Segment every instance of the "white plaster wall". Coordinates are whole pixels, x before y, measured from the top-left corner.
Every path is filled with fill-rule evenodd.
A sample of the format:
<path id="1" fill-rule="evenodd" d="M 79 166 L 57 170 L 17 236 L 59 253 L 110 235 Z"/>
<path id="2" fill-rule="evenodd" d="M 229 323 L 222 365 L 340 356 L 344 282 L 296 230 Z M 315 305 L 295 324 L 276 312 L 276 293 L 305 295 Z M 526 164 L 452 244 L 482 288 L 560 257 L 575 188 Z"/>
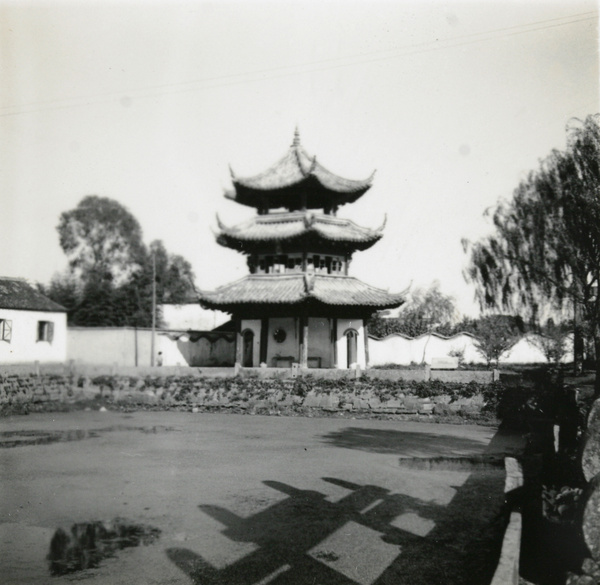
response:
<path id="1" fill-rule="evenodd" d="M 73 360 L 95 364 L 115 364 L 131 366 L 135 365 L 135 330 L 126 328 L 86 328 L 70 327 L 68 331 L 68 357 Z M 150 344 L 146 347 L 146 340 L 147 332 L 143 330 L 137 330 L 138 352 L 138 365 L 150 365 Z"/>
<path id="2" fill-rule="evenodd" d="M 475 339 L 470 335 L 463 333 L 461 333 L 449 339 L 449 348 L 448 353 L 453 349 L 464 350 L 464 361 L 467 363 L 485 363 L 484 359 L 475 346 Z"/>
<path id="3" fill-rule="evenodd" d="M 0 363 L 47 362 L 65 362 L 67 357 L 66 313 L 18 310 L 0 309 L 0 319 L 12 320 L 12 334 L 10 342 L 0 340 Z M 42 341 L 37 341 L 38 321 L 49 321 L 54 323 L 54 334 L 52 342 Z"/>
<path id="4" fill-rule="evenodd" d="M 321 367 L 328 368 L 332 366 L 331 324 L 329 318 L 309 318 L 308 323 L 309 327 L 308 346 L 308 357 L 321 357 Z"/>
<path id="5" fill-rule="evenodd" d="M 371 366 L 377 366 L 390 363 L 394 364 L 409 365 L 411 362 L 412 340 L 399 335 L 391 335 L 383 339 L 369 338 L 369 357 Z"/>
<path id="6" fill-rule="evenodd" d="M 285 357 L 292 356 L 294 360 L 299 362 L 299 337 L 298 326 L 295 318 L 283 317 L 285 318 L 269 318 L 268 333 L 267 356 L 267 365 L 270 367 L 274 365 L 273 358 L 277 356 Z M 277 343 L 273 337 L 273 332 L 279 328 L 285 330 L 287 335 L 285 341 L 281 343 Z"/>
<path id="7" fill-rule="evenodd" d="M 502 356 L 501 361 L 508 363 L 534 363 L 547 362 L 540 344 L 540 336 L 535 334 L 531 334 L 523 337 L 510 349 Z M 573 336 L 569 335 L 566 341 L 566 353 L 561 362 L 567 362 L 573 361 Z"/>
<path id="8" fill-rule="evenodd" d="M 447 358 L 452 350 L 464 350 L 464 361 L 470 363 L 484 363 L 484 359 L 474 346 L 474 337 L 462 333 L 448 339 L 433 334 L 420 336 L 415 338 L 409 338 L 399 335 L 391 335 L 383 339 L 377 339 L 371 338 L 369 344 L 371 365 L 380 365 L 391 363 L 405 365 L 426 363 L 431 364 L 433 358 Z"/>
<path id="9" fill-rule="evenodd" d="M 408 365 L 412 363 L 423 363 L 431 364 L 432 358 L 447 357 L 453 349 L 464 350 L 464 362 L 469 363 L 485 363 L 483 356 L 477 351 L 474 338 L 470 335 L 462 333 L 448 339 L 435 335 L 424 335 L 413 339 L 398 335 L 391 335 L 383 339 L 369 338 L 370 363 L 374 366 L 389 363 Z M 537 335 L 528 335 L 519 340 L 516 345 L 502 355 L 500 361 L 504 363 L 545 363 L 546 359 L 536 343 Z M 568 362 L 573 360 L 571 336 L 568 342 L 568 350 L 562 362 Z"/>
<path id="10" fill-rule="evenodd" d="M 78 327 L 70 327 L 67 331 L 68 342 L 67 359 L 92 364 L 136 366 L 136 336 L 137 338 L 137 365 L 146 367 L 151 365 L 152 329 L 118 328 L 98 327 L 94 328 Z M 163 353 L 163 366 L 206 365 L 212 358 L 218 362 L 229 361 L 233 362 L 233 343 L 224 339 L 219 339 L 213 344 L 202 338 L 195 342 L 171 339 L 164 331 L 156 330 L 154 348 L 156 366 L 159 351 Z"/>
<path id="11" fill-rule="evenodd" d="M 228 321 L 231 317 L 223 312 L 204 309 L 197 303 L 187 303 L 179 305 L 169 304 L 160 305 L 160 310 L 165 329 L 186 330 L 209 331 Z"/>
<path id="12" fill-rule="evenodd" d="M 151 362 L 152 338 L 152 331 L 148 329 L 122 328 L 98 327 L 91 328 L 85 327 L 69 327 L 68 332 L 68 359 L 94 364 L 114 364 L 128 366 L 136 366 L 136 344 L 137 346 L 137 366 L 150 366 Z M 177 343 L 157 331 L 155 335 L 154 350 L 154 363 L 157 364 L 158 352 L 163 351 L 163 365 L 186 365 L 186 360 L 177 347 Z"/>
<path id="13" fill-rule="evenodd" d="M 337 324 L 337 335 L 336 339 L 338 363 L 338 368 L 343 369 L 347 369 L 347 340 L 343 333 L 348 329 L 354 329 L 358 332 L 357 347 L 357 365 L 364 369 L 366 366 L 365 343 L 363 322 L 362 319 L 338 319 Z"/>
<path id="14" fill-rule="evenodd" d="M 252 366 L 256 367 L 260 365 L 260 348 L 261 326 L 261 320 L 257 319 L 252 320 L 241 320 L 241 331 L 242 333 L 249 328 L 254 334 L 253 343 L 253 362 Z"/>
<path id="15" fill-rule="evenodd" d="M 508 363 L 533 363 L 546 362 L 546 358 L 540 348 L 535 345 L 535 338 L 538 336 L 525 336 L 519 340 L 516 344 L 501 356 L 501 361 Z"/>
<path id="16" fill-rule="evenodd" d="M 188 348 L 191 345 L 199 345 L 199 342 L 195 344 L 173 340 L 163 334 L 157 334 L 155 338 L 155 348 L 156 352 L 155 361 L 155 365 L 158 365 L 158 352 L 162 352 L 162 364 L 165 366 L 188 366 L 190 352 Z M 139 346 L 140 338 L 138 334 L 138 365 L 149 365 L 150 361 L 151 339 L 148 345 L 146 335 L 143 335 L 144 339 L 143 347 L 149 347 L 140 357 L 139 352 Z M 206 343 L 206 340 L 202 338 L 200 341 Z M 149 333 L 144 330 L 144 334 Z M 133 356 L 134 361 L 136 356 Z"/>

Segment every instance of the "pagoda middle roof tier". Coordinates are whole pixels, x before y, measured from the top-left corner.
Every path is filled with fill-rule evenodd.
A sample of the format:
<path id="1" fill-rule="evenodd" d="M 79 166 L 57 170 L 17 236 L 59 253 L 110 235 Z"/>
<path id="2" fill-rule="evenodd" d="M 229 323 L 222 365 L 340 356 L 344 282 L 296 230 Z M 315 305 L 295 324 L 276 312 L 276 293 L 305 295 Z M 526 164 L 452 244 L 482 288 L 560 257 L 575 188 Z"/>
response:
<path id="1" fill-rule="evenodd" d="M 298 208 L 299 197 L 304 197 L 304 206 L 309 209 L 317 209 L 354 202 L 371 187 L 374 173 L 364 180 L 347 179 L 333 173 L 318 162 L 315 156 L 310 156 L 300 144 L 298 133 L 296 132 L 293 143 L 285 156 L 263 172 L 249 177 L 238 177 L 230 168 L 234 190 L 225 192 L 226 197 L 246 206 L 272 209 L 282 207 L 290 209 Z"/>
<path id="2" fill-rule="evenodd" d="M 405 302 L 405 293 L 391 294 L 384 290 L 369 285 L 353 277 L 347 276 L 298 273 L 299 274 L 269 275 L 250 275 L 234 282 L 220 287 L 213 291 L 201 291 L 199 296 L 200 304 L 206 308 L 232 312 L 241 307 L 272 305 L 296 307 L 316 303 L 332 307 L 360 307 L 376 310 L 398 307 Z"/>
<path id="3" fill-rule="evenodd" d="M 256 216 L 245 222 L 231 227 L 225 226 L 217 216 L 220 232 L 216 239 L 221 245 L 235 249 L 251 252 L 263 245 L 277 242 L 291 244 L 312 243 L 318 246 L 323 244 L 329 247 L 347 251 L 367 249 L 381 239 L 385 223 L 377 229 L 364 228 L 347 219 L 343 219 L 330 215 L 299 211 L 286 213 L 275 213 Z"/>

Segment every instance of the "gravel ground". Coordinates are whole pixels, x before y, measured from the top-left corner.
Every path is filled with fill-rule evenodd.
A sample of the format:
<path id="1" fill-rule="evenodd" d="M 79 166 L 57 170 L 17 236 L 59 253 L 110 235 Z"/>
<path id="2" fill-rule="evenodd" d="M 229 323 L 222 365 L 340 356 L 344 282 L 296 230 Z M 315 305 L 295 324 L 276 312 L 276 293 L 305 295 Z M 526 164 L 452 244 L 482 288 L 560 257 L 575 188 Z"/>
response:
<path id="1" fill-rule="evenodd" d="M 428 584 L 475 583 L 484 569 L 472 561 L 493 553 L 489 532 L 503 503 L 504 469 L 487 464 L 480 458 L 518 452 L 524 447 L 524 437 L 489 427 L 394 421 L 157 412 L 124 413 L 95 411 L 8 417 L 0 422 L 0 584 L 61 584 L 82 580 L 91 584 L 313 584 Z M 119 518 L 160 529 L 160 537 L 151 543 L 121 550 L 92 569 L 51 577 L 47 557 L 54 530 L 62 526 L 68 534 L 73 524 Z M 436 458 L 438 464 L 418 465 L 413 458 Z M 450 458 L 455 464 L 442 466 L 438 458 Z"/>

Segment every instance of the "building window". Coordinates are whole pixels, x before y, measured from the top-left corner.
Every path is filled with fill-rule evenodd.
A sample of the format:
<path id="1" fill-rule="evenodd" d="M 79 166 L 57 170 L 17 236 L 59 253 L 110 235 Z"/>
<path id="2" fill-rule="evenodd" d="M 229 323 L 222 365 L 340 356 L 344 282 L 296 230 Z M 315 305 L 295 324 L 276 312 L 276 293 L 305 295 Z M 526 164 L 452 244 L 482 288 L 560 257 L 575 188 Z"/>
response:
<path id="1" fill-rule="evenodd" d="M 52 342 L 54 333 L 54 323 L 49 321 L 38 321 L 37 334 L 37 341 L 43 341 Z"/>
<path id="2" fill-rule="evenodd" d="M 12 320 L 0 319 L 0 340 L 10 343 L 12 335 Z"/>
<path id="3" fill-rule="evenodd" d="M 278 343 L 283 343 L 287 336 L 285 329 L 279 328 L 274 331 L 273 336 L 274 340 Z"/>
<path id="4" fill-rule="evenodd" d="M 328 272 L 327 265 L 327 257 L 323 256 L 315 256 L 314 262 L 315 264 L 315 271 L 319 273 L 326 273 Z"/>
<path id="5" fill-rule="evenodd" d="M 265 273 L 268 274 L 272 274 L 273 272 L 273 266 L 274 260 L 273 256 L 266 256 L 265 259 Z"/>
<path id="6" fill-rule="evenodd" d="M 277 274 L 282 274 L 286 271 L 286 267 L 287 259 L 285 256 L 278 256 L 274 258 L 272 273 Z"/>

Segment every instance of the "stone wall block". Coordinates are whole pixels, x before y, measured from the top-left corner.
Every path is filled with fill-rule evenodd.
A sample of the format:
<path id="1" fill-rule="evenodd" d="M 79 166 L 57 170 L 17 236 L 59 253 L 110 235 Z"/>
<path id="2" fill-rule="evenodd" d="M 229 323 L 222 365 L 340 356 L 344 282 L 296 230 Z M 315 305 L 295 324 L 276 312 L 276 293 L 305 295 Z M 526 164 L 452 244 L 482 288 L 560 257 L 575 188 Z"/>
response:
<path id="1" fill-rule="evenodd" d="M 584 440 L 584 447 L 582 452 L 581 461 L 582 470 L 585 477 L 588 482 L 593 478 L 600 473 L 600 420 L 596 420 L 591 426 L 588 426 Z"/>
<path id="2" fill-rule="evenodd" d="M 320 396 L 317 396 L 315 392 L 311 390 L 306 396 L 304 400 L 304 406 L 307 407 L 312 408 L 316 408 L 320 406 Z"/>
<path id="3" fill-rule="evenodd" d="M 585 542 L 591 554 L 592 559 L 597 562 L 600 561 L 600 475 L 598 475 L 590 481 L 587 491 L 586 503 L 584 508 L 583 519 L 583 533 Z"/>
<path id="4" fill-rule="evenodd" d="M 588 427 L 597 424 L 595 423 L 600 423 L 600 397 L 593 402 L 592 406 L 588 415 L 587 424 Z"/>

